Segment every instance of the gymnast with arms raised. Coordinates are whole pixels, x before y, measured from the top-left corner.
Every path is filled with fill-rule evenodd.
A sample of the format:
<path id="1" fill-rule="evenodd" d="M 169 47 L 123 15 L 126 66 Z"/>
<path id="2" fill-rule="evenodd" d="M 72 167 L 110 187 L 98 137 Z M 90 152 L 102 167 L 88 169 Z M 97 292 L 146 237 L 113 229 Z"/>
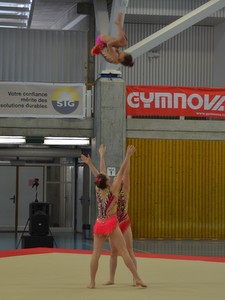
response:
<path id="1" fill-rule="evenodd" d="M 98 204 L 98 216 L 96 222 L 94 226 L 94 234 L 93 251 L 90 266 L 90 274 L 91 280 L 88 288 L 95 288 L 95 279 L 98 268 L 98 264 L 105 241 L 108 236 L 110 239 L 111 246 L 115 248 L 122 257 L 126 265 L 132 273 L 134 279 L 137 286 L 145 287 L 147 286 L 143 283 L 138 274 L 134 263 L 130 256 L 126 246 L 126 243 L 122 233 L 119 227 L 117 216 L 117 206 L 118 196 L 121 189 L 121 185 L 126 166 L 129 161 L 131 156 L 135 151 L 134 146 L 128 146 L 125 158 L 111 186 L 109 177 L 105 174 L 102 166 L 100 164 L 100 172 L 96 177 L 95 183 L 96 187 L 96 197 Z M 81 160 L 86 163 L 89 167 L 93 174 L 97 174 L 97 169 L 93 165 L 91 161 L 90 156 L 81 155 Z M 104 147 L 102 144 L 100 148 Z"/>
<path id="2" fill-rule="evenodd" d="M 137 263 L 136 258 L 134 254 L 133 247 L 133 238 L 131 226 L 131 222 L 128 213 L 128 205 L 130 190 L 130 158 L 126 165 L 122 181 L 121 189 L 119 193 L 117 207 L 117 217 L 119 224 L 120 229 L 124 237 L 129 254 L 132 259 L 135 266 L 137 269 Z M 107 285 L 113 285 L 115 280 L 115 275 L 117 264 L 117 259 L 118 253 L 116 248 L 110 243 L 111 253 L 110 260 L 110 277 L 106 284 Z M 99 151 L 100 155 L 100 165 L 106 170 L 104 157 L 106 149 L 100 147 Z M 135 278 L 133 284 L 136 285 Z M 109 241 L 110 242 L 110 238 Z"/>
<path id="3" fill-rule="evenodd" d="M 126 52 L 120 50 L 120 48 L 127 46 L 128 41 L 122 27 L 122 21 L 123 13 L 119 13 L 117 19 L 115 23 L 117 25 L 118 31 L 118 36 L 114 37 L 110 35 L 101 34 L 97 37 L 96 41 L 96 45 L 92 48 L 91 53 L 93 55 L 97 55 L 101 54 L 107 62 L 114 64 L 123 64 L 121 65 L 132 67 L 134 63 L 132 55 Z"/>

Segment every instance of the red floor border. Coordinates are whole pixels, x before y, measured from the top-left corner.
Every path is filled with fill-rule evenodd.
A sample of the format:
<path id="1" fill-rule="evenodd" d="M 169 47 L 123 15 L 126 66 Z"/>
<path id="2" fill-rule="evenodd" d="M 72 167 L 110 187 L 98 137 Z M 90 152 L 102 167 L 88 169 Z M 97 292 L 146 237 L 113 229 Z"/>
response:
<path id="1" fill-rule="evenodd" d="M 0 258 L 18 256 L 37 254 L 58 253 L 84 254 L 91 254 L 93 250 L 80 250 L 76 249 L 54 248 L 26 248 L 28 249 L 6 250 L 0 250 Z M 139 253 L 135 253 L 136 257 L 145 258 L 171 259 L 180 260 L 185 260 L 215 262 L 221 262 L 225 263 L 225 257 L 219 257 L 197 256 L 177 255 L 163 254 L 143 253 L 137 252 Z M 103 251 L 104 256 L 105 255 L 109 255 L 111 253 L 108 251 Z"/>

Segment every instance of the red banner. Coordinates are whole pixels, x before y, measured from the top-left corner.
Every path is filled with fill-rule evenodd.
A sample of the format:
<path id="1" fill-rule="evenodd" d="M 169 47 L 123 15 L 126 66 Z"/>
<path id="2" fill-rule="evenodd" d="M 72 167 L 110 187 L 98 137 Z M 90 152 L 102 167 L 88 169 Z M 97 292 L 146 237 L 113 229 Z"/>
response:
<path id="1" fill-rule="evenodd" d="M 184 87 L 162 86 L 132 86 L 126 86 L 126 106 L 127 116 L 188 116 L 202 118 L 225 118 L 225 89 L 217 88 L 198 88 Z"/>

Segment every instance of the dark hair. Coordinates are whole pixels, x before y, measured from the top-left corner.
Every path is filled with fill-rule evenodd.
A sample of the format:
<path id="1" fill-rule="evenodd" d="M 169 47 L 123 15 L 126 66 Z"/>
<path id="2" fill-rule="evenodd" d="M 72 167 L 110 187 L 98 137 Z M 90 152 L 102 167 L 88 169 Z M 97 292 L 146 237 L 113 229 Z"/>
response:
<path id="1" fill-rule="evenodd" d="M 107 186 L 107 181 L 108 179 L 105 174 L 100 173 L 96 176 L 94 184 L 99 188 L 101 189 L 105 189 Z"/>
<path id="2" fill-rule="evenodd" d="M 134 64 L 133 58 L 131 54 L 127 53 L 126 54 L 124 57 L 123 61 L 121 63 L 122 65 L 132 67 Z"/>

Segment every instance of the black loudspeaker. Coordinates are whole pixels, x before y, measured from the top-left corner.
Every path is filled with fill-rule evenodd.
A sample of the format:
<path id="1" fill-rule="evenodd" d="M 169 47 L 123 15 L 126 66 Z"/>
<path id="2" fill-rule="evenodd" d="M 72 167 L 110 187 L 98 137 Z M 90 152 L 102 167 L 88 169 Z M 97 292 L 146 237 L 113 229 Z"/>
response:
<path id="1" fill-rule="evenodd" d="M 29 209 L 29 216 L 32 217 L 35 213 L 40 211 L 44 212 L 47 216 L 49 216 L 49 212 L 50 204 L 45 202 L 32 202 L 31 204 L 30 202 Z"/>
<path id="2" fill-rule="evenodd" d="M 31 202 L 29 208 L 29 234 L 32 236 L 45 236 L 49 234 L 49 203 L 33 202 Z"/>

